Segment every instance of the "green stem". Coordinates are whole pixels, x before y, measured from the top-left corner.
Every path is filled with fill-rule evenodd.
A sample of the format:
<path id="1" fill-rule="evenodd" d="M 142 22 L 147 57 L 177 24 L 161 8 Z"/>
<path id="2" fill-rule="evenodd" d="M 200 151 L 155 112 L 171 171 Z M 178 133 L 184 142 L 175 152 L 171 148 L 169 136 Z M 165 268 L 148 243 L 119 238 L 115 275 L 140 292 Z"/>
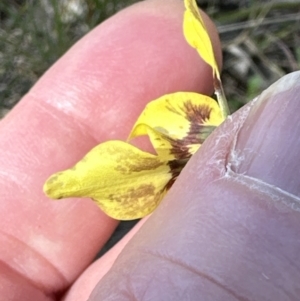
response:
<path id="1" fill-rule="evenodd" d="M 225 120 L 229 114 L 230 116 L 230 112 L 225 94 L 223 88 L 221 80 L 216 76 L 214 79 L 214 87 L 216 96 L 221 110 L 222 116 Z"/>

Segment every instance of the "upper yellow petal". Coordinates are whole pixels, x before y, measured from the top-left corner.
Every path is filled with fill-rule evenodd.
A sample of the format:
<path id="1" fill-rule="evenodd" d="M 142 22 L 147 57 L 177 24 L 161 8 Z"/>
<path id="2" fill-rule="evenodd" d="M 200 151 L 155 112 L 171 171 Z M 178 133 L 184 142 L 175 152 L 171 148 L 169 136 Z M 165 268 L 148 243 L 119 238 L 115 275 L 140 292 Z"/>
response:
<path id="1" fill-rule="evenodd" d="M 211 66 L 213 70 L 213 74 L 220 78 L 220 74 L 218 68 L 214 54 L 212 44 L 205 25 L 202 18 L 198 8 L 195 0 L 184 0 L 186 10 L 184 14 L 184 18 L 183 27 L 185 37 L 187 41 L 191 46 L 197 50 L 199 54 L 205 62 Z"/>
<path id="2" fill-rule="evenodd" d="M 122 220 L 136 219 L 147 215 L 153 211 L 158 205 L 165 191 L 165 187 L 172 177 L 168 163 L 161 161 L 158 157 L 140 150 L 124 142 L 118 141 L 109 141 L 95 147 L 80 161 L 72 168 L 52 175 L 47 181 L 44 186 L 44 191 L 49 197 L 57 199 L 68 197 L 91 197 L 105 213 L 114 218 Z"/>
<path id="3" fill-rule="evenodd" d="M 165 95 L 149 103 L 144 110 L 136 122 L 129 137 L 130 139 L 142 135 L 149 135 L 151 141 L 159 156 L 170 159 L 181 159 L 189 157 L 195 152 L 215 127 L 219 125 L 223 120 L 219 107 L 216 101 L 207 96 L 190 92 L 179 92 Z"/>

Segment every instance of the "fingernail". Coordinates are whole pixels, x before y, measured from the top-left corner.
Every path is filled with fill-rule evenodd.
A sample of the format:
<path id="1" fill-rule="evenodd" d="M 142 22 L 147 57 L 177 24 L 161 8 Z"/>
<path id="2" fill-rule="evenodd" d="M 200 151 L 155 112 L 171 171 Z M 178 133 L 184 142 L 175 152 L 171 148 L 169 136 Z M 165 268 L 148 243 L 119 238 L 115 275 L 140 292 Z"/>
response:
<path id="1" fill-rule="evenodd" d="M 300 195 L 300 89 L 300 72 L 294 72 L 282 78 L 263 92 L 253 106 L 238 135 L 235 148 L 235 152 L 239 159 L 232 164 L 232 170 L 237 173 L 253 177 L 284 190 L 299 197 Z"/>

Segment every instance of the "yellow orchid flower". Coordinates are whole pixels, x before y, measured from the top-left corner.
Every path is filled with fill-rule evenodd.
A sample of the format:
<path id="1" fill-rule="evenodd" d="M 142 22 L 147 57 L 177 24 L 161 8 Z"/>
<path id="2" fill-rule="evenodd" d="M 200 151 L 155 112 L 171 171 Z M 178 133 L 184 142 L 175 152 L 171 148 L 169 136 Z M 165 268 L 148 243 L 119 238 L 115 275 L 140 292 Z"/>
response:
<path id="1" fill-rule="evenodd" d="M 149 103 L 135 124 L 131 133 L 130 138 L 148 134 L 156 151 L 157 155 L 144 152 L 126 142 L 118 141 L 109 141 L 101 144 L 92 149 L 87 155 L 72 168 L 55 174 L 46 182 L 44 189 L 45 193 L 56 200 L 65 197 L 90 197 L 95 200 L 102 210 L 116 219 L 134 219 L 142 217 L 152 212 L 157 206 L 165 192 L 170 188 L 184 166 L 214 128 L 218 126 L 223 120 L 220 109 L 216 101 L 207 96 L 189 92 L 179 92 L 174 94 L 166 95 Z"/>
<path id="2" fill-rule="evenodd" d="M 121 141 L 109 141 L 101 144 L 92 149 L 87 155 L 72 168 L 52 175 L 46 182 L 44 186 L 44 191 L 50 198 L 59 199 L 69 197 L 91 197 L 105 213 L 116 219 L 127 220 L 141 218 L 151 213 L 158 205 L 164 195 L 174 182 L 189 159 L 197 150 L 208 136 L 224 119 L 224 113 L 215 100 L 207 96 L 190 92 L 178 92 L 169 95 L 165 95 L 149 103 L 136 122 L 130 134 L 129 139 L 144 135 L 148 135 L 157 154 L 152 154 L 142 151 L 128 143 Z M 216 63 L 213 55 L 211 43 L 194 0 L 185 0 L 186 11 L 184 19 L 184 32 L 188 41 L 194 41 L 193 44 L 205 61 L 212 66 L 214 74 L 218 74 Z M 204 55 L 201 51 L 201 41 L 197 40 L 197 35 L 201 37 L 206 36 L 204 40 L 206 46 Z"/>

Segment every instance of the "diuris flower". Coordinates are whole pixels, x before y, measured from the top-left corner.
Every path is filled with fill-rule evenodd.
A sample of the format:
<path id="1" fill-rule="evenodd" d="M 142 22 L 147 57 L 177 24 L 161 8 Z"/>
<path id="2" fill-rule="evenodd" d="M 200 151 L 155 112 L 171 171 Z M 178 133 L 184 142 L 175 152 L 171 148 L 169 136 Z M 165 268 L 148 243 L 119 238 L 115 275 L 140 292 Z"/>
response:
<path id="1" fill-rule="evenodd" d="M 152 212 L 158 205 L 164 195 L 174 182 L 189 159 L 197 150 L 215 127 L 222 123 L 227 114 L 226 106 L 220 107 L 214 99 L 200 94 L 189 92 L 178 92 L 162 96 L 148 104 L 134 125 L 129 138 L 133 138 L 144 135 L 148 135 L 156 153 L 155 155 L 143 151 L 123 141 L 109 141 L 101 144 L 92 149 L 87 155 L 72 168 L 52 175 L 44 185 L 44 191 L 49 197 L 57 199 L 69 197 L 91 197 L 105 213 L 116 219 L 125 220 L 141 218 Z M 197 49 L 201 56 L 212 68 L 217 89 L 222 86 L 211 43 L 198 9 L 194 0 L 185 0 L 184 33 L 187 40 L 191 46 Z M 221 103 L 225 101 L 221 93 Z"/>

